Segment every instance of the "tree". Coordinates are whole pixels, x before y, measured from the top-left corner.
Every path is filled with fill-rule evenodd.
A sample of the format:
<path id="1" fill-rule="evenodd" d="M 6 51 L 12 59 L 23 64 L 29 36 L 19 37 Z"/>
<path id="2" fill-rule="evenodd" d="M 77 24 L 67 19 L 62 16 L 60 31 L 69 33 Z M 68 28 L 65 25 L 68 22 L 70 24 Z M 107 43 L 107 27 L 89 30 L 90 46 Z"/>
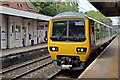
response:
<path id="1" fill-rule="evenodd" d="M 35 9 L 42 10 L 42 8 L 39 2 L 36 2 L 36 0 L 30 0 L 32 4 L 37 8 Z"/>
<path id="2" fill-rule="evenodd" d="M 78 7 L 78 3 L 74 2 L 58 2 L 57 5 L 57 9 L 59 13 L 69 11 L 74 11 L 78 12 L 79 8 Z"/>
<path id="3" fill-rule="evenodd" d="M 53 16 L 54 16 L 59 13 L 69 11 L 78 11 L 79 10 L 78 5 L 78 3 L 72 2 L 36 2 L 34 1 L 32 2 L 35 7 L 40 11 L 38 12 L 46 15 Z"/>
<path id="4" fill-rule="evenodd" d="M 40 13 L 50 16 L 53 16 L 57 14 L 57 10 L 56 7 L 53 7 L 55 6 L 51 4 L 51 5 L 44 7 L 45 8 L 41 10 Z"/>
<path id="5" fill-rule="evenodd" d="M 36 1 L 32 2 L 32 3 L 39 11 L 39 13 L 41 13 L 45 15 L 52 16 L 56 15 L 57 13 L 57 8 L 55 3 L 51 2 L 34 2 Z"/>
<path id="6" fill-rule="evenodd" d="M 92 10 L 91 11 L 85 12 L 85 14 L 95 19 L 108 25 L 112 25 L 112 20 L 109 18 L 104 16 L 104 15 L 97 11 L 97 12 Z"/>

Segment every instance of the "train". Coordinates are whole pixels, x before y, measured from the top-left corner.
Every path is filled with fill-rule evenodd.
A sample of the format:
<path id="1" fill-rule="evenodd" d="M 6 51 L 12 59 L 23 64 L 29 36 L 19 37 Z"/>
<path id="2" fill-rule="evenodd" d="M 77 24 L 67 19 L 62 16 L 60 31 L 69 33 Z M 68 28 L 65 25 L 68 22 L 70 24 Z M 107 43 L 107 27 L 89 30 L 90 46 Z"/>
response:
<path id="1" fill-rule="evenodd" d="M 101 22 L 79 12 L 65 12 L 58 14 L 52 18 L 49 22 L 48 39 L 48 50 L 51 57 L 53 61 L 54 66 L 58 69 L 65 70 L 67 69 L 72 70 L 80 70 L 85 68 L 86 61 L 87 61 L 92 51 L 94 51 L 103 44 L 107 42 L 115 36 L 115 32 L 113 28 Z"/>

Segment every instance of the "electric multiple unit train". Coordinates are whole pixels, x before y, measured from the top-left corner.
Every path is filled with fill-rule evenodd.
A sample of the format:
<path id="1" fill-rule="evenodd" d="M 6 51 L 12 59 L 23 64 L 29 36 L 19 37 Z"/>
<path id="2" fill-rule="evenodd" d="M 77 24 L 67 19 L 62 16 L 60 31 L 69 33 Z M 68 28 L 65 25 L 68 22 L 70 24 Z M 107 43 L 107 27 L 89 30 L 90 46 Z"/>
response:
<path id="1" fill-rule="evenodd" d="M 89 56 L 93 50 L 94 50 L 103 44 L 111 39 L 114 33 L 113 30 L 113 28 L 96 20 L 78 12 L 65 12 L 57 15 L 52 18 L 49 23 L 48 38 L 48 48 L 49 54 L 50 54 L 53 61 L 54 66 L 59 69 L 67 69 L 76 70 L 83 69 L 85 65 L 85 63 L 89 57 Z"/>

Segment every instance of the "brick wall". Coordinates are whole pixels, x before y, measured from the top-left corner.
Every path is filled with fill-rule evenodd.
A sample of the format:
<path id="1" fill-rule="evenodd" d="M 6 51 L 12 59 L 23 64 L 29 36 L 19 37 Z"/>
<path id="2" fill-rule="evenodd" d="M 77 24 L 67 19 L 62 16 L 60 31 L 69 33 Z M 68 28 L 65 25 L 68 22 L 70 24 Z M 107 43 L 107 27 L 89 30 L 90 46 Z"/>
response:
<path id="1" fill-rule="evenodd" d="M 35 12 L 39 12 L 39 10 L 35 9 L 34 5 L 30 2 L 5 2 L 1 1 L 3 2 L 0 1 L 0 5 L 7 6 L 13 8 L 24 10 Z"/>

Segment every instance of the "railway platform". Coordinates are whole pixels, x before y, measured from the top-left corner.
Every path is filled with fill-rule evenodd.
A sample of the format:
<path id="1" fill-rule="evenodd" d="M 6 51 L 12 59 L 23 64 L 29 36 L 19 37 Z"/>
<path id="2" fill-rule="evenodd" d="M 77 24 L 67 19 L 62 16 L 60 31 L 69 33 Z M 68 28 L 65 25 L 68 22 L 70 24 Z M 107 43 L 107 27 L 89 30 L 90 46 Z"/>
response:
<path id="1" fill-rule="evenodd" d="M 95 60 L 88 66 L 85 70 L 78 78 L 119 78 L 118 69 L 118 57 L 119 53 L 118 55 L 119 51 L 118 50 L 120 49 L 120 45 L 117 44 L 120 44 L 120 36 L 117 36 L 109 45 Z"/>
<path id="2" fill-rule="evenodd" d="M 43 44 L 39 44 L 32 46 L 21 47 L 15 48 L 10 49 L 0 50 L 0 57 L 2 57 L 16 54 L 23 52 L 27 52 L 26 51 L 38 49 L 47 47 L 47 43 L 41 43 Z"/>

